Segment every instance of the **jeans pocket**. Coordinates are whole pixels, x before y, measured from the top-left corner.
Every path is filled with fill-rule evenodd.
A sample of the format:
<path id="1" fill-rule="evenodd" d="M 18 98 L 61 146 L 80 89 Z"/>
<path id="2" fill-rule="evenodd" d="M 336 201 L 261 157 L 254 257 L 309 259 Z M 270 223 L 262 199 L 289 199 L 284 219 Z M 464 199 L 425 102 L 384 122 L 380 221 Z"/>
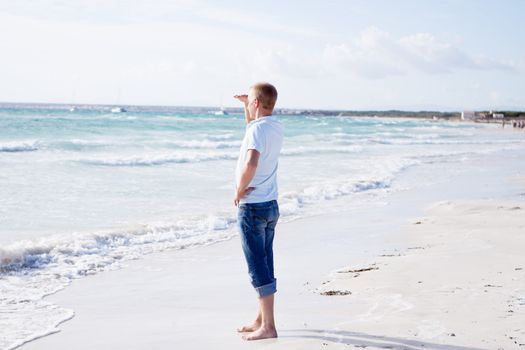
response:
<path id="1" fill-rule="evenodd" d="M 272 215 L 273 209 L 270 205 L 270 207 L 261 207 L 251 208 L 251 213 L 252 217 L 257 218 L 261 220 L 268 220 Z"/>

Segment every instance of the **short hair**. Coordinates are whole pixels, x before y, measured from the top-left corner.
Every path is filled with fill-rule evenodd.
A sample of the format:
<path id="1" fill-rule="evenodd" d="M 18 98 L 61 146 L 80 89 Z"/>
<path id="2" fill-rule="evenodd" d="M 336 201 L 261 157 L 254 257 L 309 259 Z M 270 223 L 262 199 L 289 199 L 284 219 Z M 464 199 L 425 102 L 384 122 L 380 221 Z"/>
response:
<path id="1" fill-rule="evenodd" d="M 276 88 L 272 84 L 265 82 L 261 82 L 255 84 L 251 87 L 255 93 L 255 97 L 261 102 L 262 106 L 266 109 L 273 110 L 274 106 L 275 106 L 278 95 Z"/>

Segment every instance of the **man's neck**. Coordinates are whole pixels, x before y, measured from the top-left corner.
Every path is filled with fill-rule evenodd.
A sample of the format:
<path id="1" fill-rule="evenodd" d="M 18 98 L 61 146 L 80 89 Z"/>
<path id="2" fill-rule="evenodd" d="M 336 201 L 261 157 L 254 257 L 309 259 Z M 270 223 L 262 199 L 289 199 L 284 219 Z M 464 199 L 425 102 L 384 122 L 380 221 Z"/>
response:
<path id="1" fill-rule="evenodd" d="M 268 111 L 267 110 L 263 111 L 256 111 L 256 115 L 255 118 L 256 120 L 262 118 L 267 117 L 272 115 L 272 111 Z"/>

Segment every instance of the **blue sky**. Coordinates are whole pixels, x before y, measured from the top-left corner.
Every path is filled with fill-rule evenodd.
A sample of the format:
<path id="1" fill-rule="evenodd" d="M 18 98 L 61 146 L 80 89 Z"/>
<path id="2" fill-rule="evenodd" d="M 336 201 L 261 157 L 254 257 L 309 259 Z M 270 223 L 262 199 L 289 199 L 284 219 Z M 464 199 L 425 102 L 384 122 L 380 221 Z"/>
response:
<path id="1" fill-rule="evenodd" d="M 14 1 L 0 0 L 0 41 L 2 48 L 0 59 L 0 101 L 172 105 L 236 106 L 232 94 L 243 92 L 255 81 L 270 81 L 276 85 L 280 94 L 278 106 L 291 108 L 447 110 L 478 109 L 525 109 L 525 29 L 519 17 L 525 13 L 525 1 L 275 1 L 264 2 L 187 0 L 178 1 L 52 0 Z"/>

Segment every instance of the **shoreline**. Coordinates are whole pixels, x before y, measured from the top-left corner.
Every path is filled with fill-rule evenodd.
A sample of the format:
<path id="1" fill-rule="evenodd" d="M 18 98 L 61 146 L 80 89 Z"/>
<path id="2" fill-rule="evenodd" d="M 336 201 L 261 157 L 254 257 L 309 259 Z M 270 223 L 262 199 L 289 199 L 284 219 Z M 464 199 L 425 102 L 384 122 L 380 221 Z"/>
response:
<path id="1" fill-rule="evenodd" d="M 496 164 L 493 168 L 479 174 L 478 187 L 474 189 L 471 176 L 478 171 L 475 164 L 452 183 L 447 179 L 429 186 L 419 184 L 406 192 L 392 193 L 388 204 L 383 207 L 319 215 L 282 224 L 275 242 L 276 275 L 278 280 L 278 292 L 276 298 L 276 316 L 279 338 L 246 344 L 235 331 L 237 326 L 252 319 L 255 313 L 256 299 L 249 283 L 237 236 L 227 241 L 200 248 L 157 253 L 126 263 L 126 267 L 77 280 L 64 290 L 44 299 L 75 311 L 75 317 L 59 326 L 61 331 L 23 345 L 22 349 L 112 348 L 121 347 L 140 349 L 152 346 L 162 348 L 173 345 L 196 349 L 212 346 L 234 348 L 257 347 L 318 349 L 328 341 L 331 346 L 349 347 L 346 343 L 334 341 L 345 338 L 344 334 L 331 333 L 366 305 L 354 295 L 340 296 L 326 296 L 318 294 L 322 286 L 329 286 L 327 272 L 350 266 L 361 266 L 381 255 L 398 254 L 412 246 L 410 241 L 402 239 L 404 227 L 423 215 L 422 208 L 438 201 L 466 198 L 477 201 L 493 198 L 514 199 L 523 191 L 523 169 L 513 168 L 503 171 L 504 181 L 496 179 L 493 173 L 503 174 Z M 410 170 L 401 181 L 411 182 L 434 173 L 435 169 L 429 168 Z M 383 325 L 377 322 L 368 324 L 376 331 L 354 335 L 362 341 L 376 339 L 382 335 Z M 514 159 L 500 159 L 496 156 L 493 161 L 507 164 Z M 363 272 L 363 277 L 370 276 L 377 271 Z M 461 349 L 451 345 L 446 349 Z M 518 171 L 519 176 L 509 180 Z M 411 340 L 409 334 L 403 340 Z"/>

